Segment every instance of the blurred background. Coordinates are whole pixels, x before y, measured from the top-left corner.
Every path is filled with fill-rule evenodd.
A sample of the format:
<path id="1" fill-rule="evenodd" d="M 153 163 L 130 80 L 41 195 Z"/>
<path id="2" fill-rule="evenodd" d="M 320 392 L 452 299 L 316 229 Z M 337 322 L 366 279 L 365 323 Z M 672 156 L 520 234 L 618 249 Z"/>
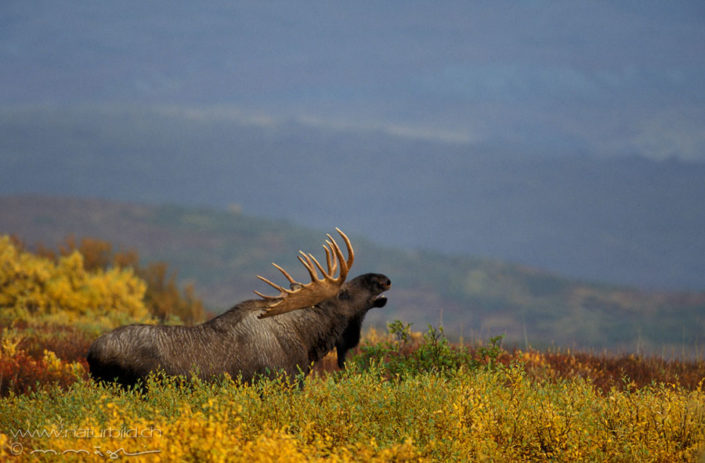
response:
<path id="1" fill-rule="evenodd" d="M 451 335 L 475 339 L 504 333 L 506 341 L 521 345 L 556 345 L 658 352 L 701 352 L 705 335 L 705 5 L 701 2 L 483 2 L 169 2 L 5 1 L 0 6 L 0 233 L 15 234 L 27 242 L 54 245 L 69 235 L 102 238 L 121 248 L 136 248 L 145 259 L 167 261 L 215 313 L 224 310 L 259 287 L 253 275 L 267 273 L 272 259 L 294 268 L 297 249 L 318 250 L 324 234 L 339 226 L 351 236 L 358 252 L 357 272 L 385 271 L 394 282 L 389 307 L 370 313 L 371 325 L 399 318 L 420 327 L 443 324 Z"/>

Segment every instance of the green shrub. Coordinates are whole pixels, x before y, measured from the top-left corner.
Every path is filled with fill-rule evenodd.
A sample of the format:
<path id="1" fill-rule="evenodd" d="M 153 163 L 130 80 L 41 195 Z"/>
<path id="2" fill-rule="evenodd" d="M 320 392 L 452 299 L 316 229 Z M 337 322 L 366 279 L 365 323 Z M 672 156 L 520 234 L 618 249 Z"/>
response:
<path id="1" fill-rule="evenodd" d="M 502 336 L 492 337 L 488 346 L 482 345 L 473 349 L 468 347 L 451 345 L 446 336 L 442 327 L 438 328 L 429 325 L 427 331 L 420 336 L 416 333 L 412 333 L 410 325 L 397 320 L 388 324 L 388 333 L 392 339 L 371 344 L 363 343 L 359 349 L 359 353 L 349 360 L 357 369 L 363 371 L 375 366 L 382 375 L 388 377 L 407 377 L 426 372 L 452 375 L 458 368 L 476 369 L 482 367 L 491 369 L 495 367 L 503 351 L 501 345 Z"/>

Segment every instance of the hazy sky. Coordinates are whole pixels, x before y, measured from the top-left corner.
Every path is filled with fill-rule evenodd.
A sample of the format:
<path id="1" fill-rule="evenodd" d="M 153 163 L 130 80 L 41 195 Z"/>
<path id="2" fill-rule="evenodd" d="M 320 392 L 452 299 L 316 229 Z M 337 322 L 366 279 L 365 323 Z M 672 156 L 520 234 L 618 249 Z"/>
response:
<path id="1" fill-rule="evenodd" d="M 656 158 L 677 157 L 705 162 L 705 2 L 587 1 L 296 2 L 51 1 L 3 0 L 0 11 L 0 104 L 130 104 L 185 105 L 207 111 L 217 105 L 222 116 L 224 107 L 261 119 L 296 119 L 311 124 L 379 128 L 396 133 L 470 143 L 502 144 L 552 153 L 612 155 L 638 154 Z"/>
<path id="2" fill-rule="evenodd" d="M 705 162 L 705 3 L 701 1 L 461 1 L 417 2 L 408 0 L 328 2 L 121 0 L 0 0 L 0 172 L 5 174 L 0 194 L 37 193 L 218 206 L 237 202 L 249 213 L 330 229 L 337 225 L 383 243 L 507 259 L 579 277 L 666 287 L 702 287 Z M 651 162 L 633 155 L 659 160 L 675 157 L 695 162 Z"/>

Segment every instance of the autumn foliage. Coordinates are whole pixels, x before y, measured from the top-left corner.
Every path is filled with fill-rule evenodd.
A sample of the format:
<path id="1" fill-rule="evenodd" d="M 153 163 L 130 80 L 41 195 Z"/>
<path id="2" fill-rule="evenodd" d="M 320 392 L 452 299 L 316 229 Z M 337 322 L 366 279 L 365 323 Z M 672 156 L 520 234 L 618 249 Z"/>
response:
<path id="1" fill-rule="evenodd" d="M 165 264 L 157 263 L 141 266 L 136 252 L 113 253 L 110 243 L 85 237 L 78 243 L 70 236 L 54 251 L 39 244 L 35 253 L 28 251 L 20 241 L 7 236 L 0 236 L 0 342 L 0 395 L 25 392 L 50 385 L 66 386 L 87 376 L 86 353 L 91 342 L 102 332 L 126 324 L 138 322 L 194 323 L 205 319 L 204 308 L 189 285 L 181 292 L 176 284 L 176 275 L 169 272 Z"/>
<path id="2" fill-rule="evenodd" d="M 124 305 L 122 299 L 115 300 L 111 312 L 128 315 L 130 319 L 140 320 L 152 317 L 159 321 L 175 321 L 190 324 L 204 321 L 207 316 L 202 303 L 195 295 L 193 285 L 188 284 L 180 291 L 176 272 L 171 272 L 165 263 L 156 261 L 142 266 L 138 253 L 133 250 L 115 252 L 111 244 L 102 240 L 85 237 L 78 241 L 73 236 L 69 236 L 54 250 L 40 243 L 36 247 L 36 254 L 28 252 L 25 245 L 18 240 L 5 237 L 0 242 L 1 249 L 7 250 L 6 259 L 15 262 L 14 266 L 3 263 L 0 277 L 8 281 L 18 277 L 18 270 L 13 274 L 9 269 L 22 269 L 21 274 L 31 274 L 40 270 L 52 275 L 59 274 L 72 282 L 74 286 L 61 288 L 66 291 L 88 292 L 92 286 L 104 287 L 118 276 L 131 284 L 132 288 L 105 288 L 114 297 L 121 297 L 121 293 L 128 292 L 140 302 L 133 301 L 130 305 Z M 90 300 L 80 300 L 84 307 L 102 308 L 109 305 Z M 30 278 L 28 284 L 32 285 L 35 293 L 44 288 L 44 281 Z M 14 300 L 14 306 L 25 306 L 32 312 L 33 301 Z M 94 279 L 85 283 L 83 287 L 77 289 L 75 282 L 88 275 Z M 63 302 L 55 293 L 48 293 L 46 299 L 57 301 L 56 307 Z M 22 292 L 26 288 L 16 288 L 16 292 Z M 77 311 L 75 304 L 69 310 Z"/>
<path id="3" fill-rule="evenodd" d="M 151 376 L 146 389 L 128 390 L 97 384 L 88 378 L 85 353 L 97 334 L 123 322 L 169 320 L 180 313 L 196 322 L 200 304 L 187 292 L 181 293 L 165 265 L 141 267 L 135 253 L 114 253 L 108 244 L 94 240 L 68 241 L 56 252 L 44 249 L 33 254 L 5 236 L 0 242 L 0 461 L 90 461 L 134 457 L 139 461 L 301 461 L 373 462 L 402 461 L 623 461 L 652 462 L 697 461 L 705 450 L 705 361 L 578 352 L 505 349 L 500 336 L 474 345 L 451 344 L 441 328 L 429 327 L 423 334 L 398 321 L 390 324 L 385 334 L 370 329 L 342 372 L 337 368 L 334 353 L 321 361 L 303 383 L 282 376 L 246 384 L 227 376 L 212 382 Z"/>
<path id="4" fill-rule="evenodd" d="M 145 303 L 151 315 L 163 322 L 176 318 L 183 323 L 190 324 L 202 322 L 207 316 L 202 302 L 196 297 L 193 284 L 186 284 L 181 291 L 177 281 L 177 273 L 170 271 L 167 264 L 163 262 L 153 262 L 145 265 L 141 265 L 138 253 L 133 250 L 114 252 L 111 244 L 102 240 L 90 238 L 82 238 L 78 244 L 73 236 L 68 236 L 59 248 L 62 255 L 78 250 L 81 254 L 85 256 L 87 269 L 105 269 L 113 267 L 124 268 L 132 268 L 137 276 L 146 282 Z"/>
<path id="5" fill-rule="evenodd" d="M 705 448 L 705 394 L 701 385 L 691 391 L 676 384 L 654 384 L 641 388 L 598 392 L 589 381 L 579 377 L 546 381 L 529 375 L 520 361 L 468 369 L 463 366 L 451 372 L 420 372 L 385 380 L 386 372 L 377 364 L 362 372 L 354 365 L 346 372 L 308 377 L 303 388 L 282 377 L 247 385 L 228 378 L 211 383 L 176 381 L 158 376 L 150 378 L 146 392 L 106 388 L 84 380 L 77 381 L 67 390 L 45 389 L 31 395 L 15 395 L 0 400 L 0 457 L 31 461 L 39 450 L 69 458 L 94 461 L 131 455 L 146 461 L 294 461 L 382 462 L 391 461 L 620 461 L 651 462 L 696 461 Z"/>
<path id="6" fill-rule="evenodd" d="M 20 321 L 29 323 L 53 323 L 63 325 L 89 324 L 95 326 L 113 327 L 132 320 L 147 320 L 150 314 L 144 302 L 146 285 L 130 268 L 114 267 L 106 269 L 86 269 L 84 256 L 77 250 L 53 259 L 30 253 L 15 245 L 9 237 L 3 235 L 0 240 L 0 305 L 3 325 Z"/>

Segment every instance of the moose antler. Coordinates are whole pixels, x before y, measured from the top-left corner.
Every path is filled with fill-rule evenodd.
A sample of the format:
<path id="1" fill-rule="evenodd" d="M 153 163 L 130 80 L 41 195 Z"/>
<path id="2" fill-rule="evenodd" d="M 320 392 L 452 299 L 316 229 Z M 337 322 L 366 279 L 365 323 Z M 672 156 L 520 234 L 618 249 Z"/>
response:
<path id="1" fill-rule="evenodd" d="M 325 271 L 317 259 L 311 253 L 307 254 L 300 250 L 298 258 L 310 275 L 311 282 L 307 284 L 298 282 L 285 270 L 274 262 L 273 266 L 281 272 L 291 285 L 291 289 L 287 289 L 257 274 L 259 279 L 280 291 L 279 295 L 273 296 L 265 295 L 258 291 L 253 291 L 267 303 L 265 310 L 258 318 L 263 318 L 313 306 L 331 297 L 336 295 L 347 276 L 348 272 L 354 261 L 354 252 L 350 240 L 340 229 L 335 228 L 346 244 L 348 257 L 346 261 L 340 248 L 331 235 L 327 234 L 328 239 L 323 246 L 326 256 L 327 271 Z M 339 265 L 339 276 L 334 277 Z M 318 269 L 323 276 L 319 278 Z"/>

